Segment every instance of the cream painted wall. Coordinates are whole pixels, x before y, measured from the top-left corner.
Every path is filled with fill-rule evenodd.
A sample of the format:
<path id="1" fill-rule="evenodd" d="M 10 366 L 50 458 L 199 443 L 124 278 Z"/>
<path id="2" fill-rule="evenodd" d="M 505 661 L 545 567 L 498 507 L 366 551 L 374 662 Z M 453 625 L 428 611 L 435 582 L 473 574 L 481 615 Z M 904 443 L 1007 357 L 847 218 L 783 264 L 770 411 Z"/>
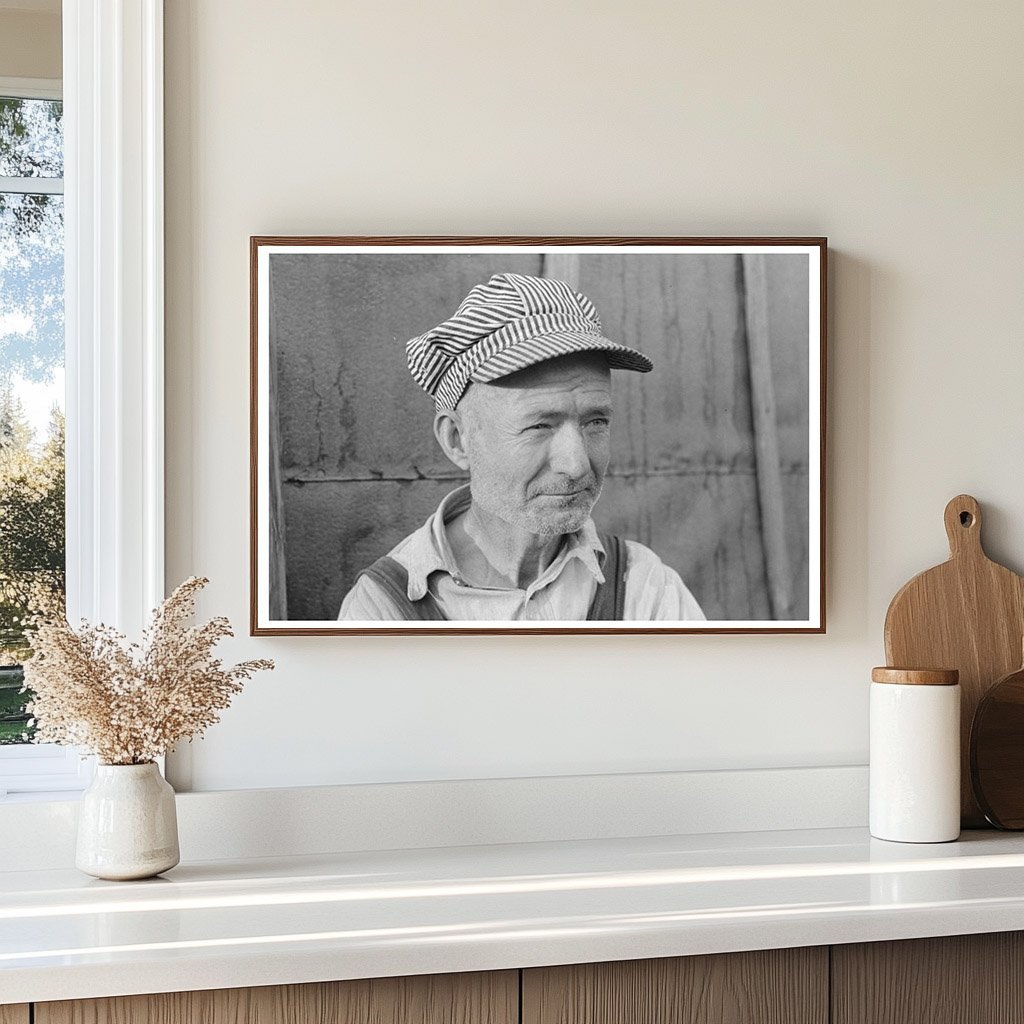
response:
<path id="1" fill-rule="evenodd" d="M 58 4 L 55 12 L 8 9 L 11 5 L 0 2 L 0 77 L 23 77 L 57 79 L 62 78 L 61 23 Z"/>
<path id="2" fill-rule="evenodd" d="M 247 241 L 250 234 L 539 233 L 828 235 L 832 251 L 828 489 L 829 633 L 816 637 L 334 638 L 236 639 L 229 656 L 274 656 L 279 669 L 253 683 L 191 756 L 195 789 L 393 780 L 863 763 L 867 755 L 866 702 L 870 666 L 882 660 L 881 629 L 889 597 L 909 575 L 946 557 L 941 509 L 960 490 L 982 499 L 989 553 L 1024 571 L 1024 420 L 1016 409 L 1024 373 L 1024 68 L 1019 59 L 1024 10 L 1018 3 L 699 2 L 375 2 L 371 0 L 167 0 L 168 582 L 198 571 L 213 578 L 202 611 L 227 613 L 244 634 L 248 608 Z"/>

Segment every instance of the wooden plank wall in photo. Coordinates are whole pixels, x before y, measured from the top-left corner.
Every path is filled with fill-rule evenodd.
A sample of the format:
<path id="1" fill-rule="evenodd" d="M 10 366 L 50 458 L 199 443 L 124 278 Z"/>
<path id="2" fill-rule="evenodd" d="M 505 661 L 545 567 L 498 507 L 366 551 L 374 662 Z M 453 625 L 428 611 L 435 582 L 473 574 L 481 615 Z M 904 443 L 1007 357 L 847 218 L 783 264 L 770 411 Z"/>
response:
<path id="1" fill-rule="evenodd" d="M 288 618 L 331 621 L 358 572 L 421 524 L 464 475 L 441 455 L 432 434 L 433 403 L 414 385 L 405 364 L 404 341 L 448 317 L 472 285 L 501 270 L 568 278 L 595 302 L 608 337 L 639 348 L 655 361 L 652 374 L 613 373 L 616 410 L 612 463 L 595 516 L 599 526 L 647 544 L 680 573 L 712 619 L 804 618 L 807 614 L 807 258 L 775 254 L 752 264 L 732 254 L 636 256 L 556 255 L 409 255 L 399 252 L 381 255 L 276 255 L 271 258 L 271 332 L 275 363 L 279 493 L 285 540 L 275 562 L 285 570 Z"/>
<path id="2" fill-rule="evenodd" d="M 540 256 L 411 256 L 398 251 L 393 255 L 275 255 L 270 258 L 274 300 L 271 312 L 271 335 L 277 370 L 280 475 L 285 522 L 288 619 L 333 620 L 357 574 L 425 521 L 446 493 L 466 479 L 462 471 L 447 461 L 433 437 L 433 403 L 413 381 L 406 366 L 405 341 L 447 318 L 472 286 L 500 271 L 539 274 Z"/>

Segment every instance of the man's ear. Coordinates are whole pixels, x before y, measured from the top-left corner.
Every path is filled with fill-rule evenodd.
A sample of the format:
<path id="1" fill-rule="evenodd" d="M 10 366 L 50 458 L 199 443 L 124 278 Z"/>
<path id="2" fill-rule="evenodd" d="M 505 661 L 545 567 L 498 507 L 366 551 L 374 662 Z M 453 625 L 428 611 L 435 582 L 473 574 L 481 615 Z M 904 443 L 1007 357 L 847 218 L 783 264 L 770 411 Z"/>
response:
<path id="1" fill-rule="evenodd" d="M 434 431 L 436 439 L 447 457 L 457 466 L 464 470 L 469 470 L 469 461 L 465 436 L 465 427 L 462 415 L 456 411 L 441 411 L 436 414 L 434 421 Z"/>

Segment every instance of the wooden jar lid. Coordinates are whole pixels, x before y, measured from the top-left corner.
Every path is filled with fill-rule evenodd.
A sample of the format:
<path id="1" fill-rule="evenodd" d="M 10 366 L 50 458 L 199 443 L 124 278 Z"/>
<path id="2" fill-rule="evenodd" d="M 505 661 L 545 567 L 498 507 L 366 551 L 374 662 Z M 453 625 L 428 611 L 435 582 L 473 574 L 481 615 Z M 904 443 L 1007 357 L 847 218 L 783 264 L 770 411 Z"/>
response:
<path id="1" fill-rule="evenodd" d="M 942 685 L 956 685 L 959 680 L 959 672 L 955 669 L 939 669 L 933 668 L 907 669 L 888 667 L 874 667 L 871 676 L 873 682 L 891 684 Z"/>

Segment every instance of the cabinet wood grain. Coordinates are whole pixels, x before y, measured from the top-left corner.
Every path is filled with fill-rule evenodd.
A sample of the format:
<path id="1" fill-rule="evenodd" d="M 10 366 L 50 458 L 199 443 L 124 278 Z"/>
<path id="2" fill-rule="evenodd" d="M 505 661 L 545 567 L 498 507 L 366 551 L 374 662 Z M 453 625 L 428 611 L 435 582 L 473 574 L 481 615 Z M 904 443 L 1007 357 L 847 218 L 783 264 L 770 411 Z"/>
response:
<path id="1" fill-rule="evenodd" d="M 518 971 L 497 972 L 427 976 L 135 996 L 35 1004 L 35 1024 L 518 1024 Z"/>
<path id="2" fill-rule="evenodd" d="M 29 1024 L 30 1018 L 29 1008 L 27 1004 L 12 1005 L 0 1006 L 0 1024 Z"/>
<path id="3" fill-rule="evenodd" d="M 836 946 L 832 947 L 831 987 L 833 1024 L 978 1024 L 1002 1024 L 1024 1020 L 1024 933 L 997 933 L 981 935 L 961 936 Z"/>
<path id="4" fill-rule="evenodd" d="M 826 1024 L 828 1017 L 828 948 L 777 950 L 532 969 L 523 972 L 523 1024 L 753 1024 Z"/>

